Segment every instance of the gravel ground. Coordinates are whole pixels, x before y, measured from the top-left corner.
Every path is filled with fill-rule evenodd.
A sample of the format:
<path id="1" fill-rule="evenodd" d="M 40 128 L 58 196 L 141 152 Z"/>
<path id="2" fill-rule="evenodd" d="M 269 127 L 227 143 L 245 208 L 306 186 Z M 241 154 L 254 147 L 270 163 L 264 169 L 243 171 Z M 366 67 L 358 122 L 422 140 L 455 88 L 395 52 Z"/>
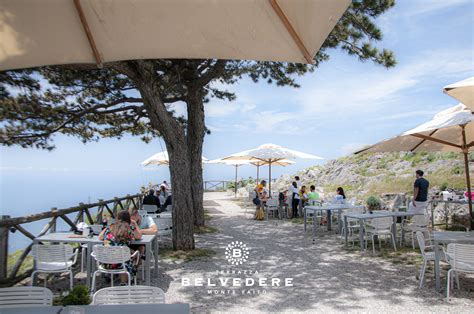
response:
<path id="1" fill-rule="evenodd" d="M 471 312 L 474 304 L 474 293 L 456 290 L 450 302 L 446 302 L 442 295 L 435 292 L 432 274 L 428 274 L 424 289 L 417 289 L 418 282 L 415 277 L 418 270 L 413 266 L 394 264 L 389 261 L 366 254 L 344 250 L 338 237 L 332 234 L 320 233 L 314 245 L 310 234 L 303 234 L 303 226 L 277 220 L 263 221 L 252 221 L 253 208 L 246 211 L 224 193 L 206 193 L 205 207 L 212 216 L 209 225 L 219 228 L 219 233 L 199 235 L 196 239 L 196 247 L 201 248 L 209 248 L 216 252 L 215 256 L 183 263 L 167 261 L 160 261 L 159 276 L 153 283 L 165 290 L 168 303 L 189 303 L 193 312 L 333 312 L 341 311 L 368 312 Z M 252 287 L 223 288 L 206 287 L 207 277 L 215 284 L 219 277 L 241 277 L 293 278 L 293 287 Z M 241 241 L 249 247 L 249 258 L 243 265 L 235 266 L 229 264 L 225 257 L 225 248 L 231 241 Z M 182 278 L 204 278 L 204 286 L 182 286 Z M 472 284 L 473 279 L 462 276 L 461 283 Z M 219 273 L 233 270 L 242 272 L 233 275 Z M 217 289 L 219 294 L 209 294 L 208 290 Z"/>

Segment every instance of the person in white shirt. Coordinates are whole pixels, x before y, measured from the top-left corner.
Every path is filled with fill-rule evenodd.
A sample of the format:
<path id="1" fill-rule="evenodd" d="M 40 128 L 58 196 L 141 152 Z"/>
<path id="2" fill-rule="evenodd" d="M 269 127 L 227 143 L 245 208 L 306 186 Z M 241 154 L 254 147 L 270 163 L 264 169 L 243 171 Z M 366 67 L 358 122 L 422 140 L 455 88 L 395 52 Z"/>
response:
<path id="1" fill-rule="evenodd" d="M 289 190 L 292 194 L 292 218 L 297 218 L 298 214 L 298 209 L 300 202 L 299 190 L 297 184 L 298 183 L 294 181 L 293 183 L 292 181 L 292 185 Z"/>

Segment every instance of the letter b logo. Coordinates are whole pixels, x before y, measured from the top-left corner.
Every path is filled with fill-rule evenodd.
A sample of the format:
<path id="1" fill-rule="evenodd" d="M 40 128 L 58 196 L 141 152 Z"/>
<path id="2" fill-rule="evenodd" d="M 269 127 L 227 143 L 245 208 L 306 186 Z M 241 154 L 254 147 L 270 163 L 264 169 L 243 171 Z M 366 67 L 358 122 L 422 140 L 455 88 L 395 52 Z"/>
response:
<path id="1" fill-rule="evenodd" d="M 236 258 L 240 258 L 242 255 L 242 250 L 240 249 L 233 249 L 232 257 Z"/>

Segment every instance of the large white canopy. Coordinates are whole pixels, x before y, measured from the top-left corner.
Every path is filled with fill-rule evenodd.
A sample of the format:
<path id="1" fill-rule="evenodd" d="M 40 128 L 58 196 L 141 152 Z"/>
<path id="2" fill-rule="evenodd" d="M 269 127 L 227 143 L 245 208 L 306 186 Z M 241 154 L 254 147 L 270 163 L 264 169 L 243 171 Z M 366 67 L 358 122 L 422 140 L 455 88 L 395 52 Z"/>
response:
<path id="1" fill-rule="evenodd" d="M 283 159 L 294 159 L 298 158 L 307 159 L 324 159 L 321 157 L 317 156 L 282 147 L 282 146 L 277 145 L 269 143 L 261 145 L 259 147 L 241 152 L 222 158 L 222 160 L 243 160 L 258 161 L 262 161 L 266 163 L 274 163 Z"/>
<path id="2" fill-rule="evenodd" d="M 380 152 L 403 151 L 451 151 L 460 152 L 463 145 L 462 128 L 459 126 L 465 125 L 466 142 L 468 146 L 468 150 L 474 150 L 474 144 L 474 116 L 473 112 L 461 103 L 455 106 L 440 112 L 433 117 L 433 119 L 401 134 L 391 139 L 383 141 L 358 152 Z"/>
<path id="3" fill-rule="evenodd" d="M 453 97 L 465 105 L 472 110 L 474 110 L 474 76 L 464 80 L 454 83 L 444 87 L 443 91 L 447 94 Z"/>
<path id="4" fill-rule="evenodd" d="M 249 165 L 260 166 L 267 165 L 268 163 L 264 161 L 256 160 L 234 160 L 214 159 L 216 160 L 211 160 L 207 163 L 212 164 L 222 164 L 234 166 Z M 271 164 L 285 166 L 292 164 L 296 163 L 295 162 L 287 159 L 282 159 Z"/>
<path id="5" fill-rule="evenodd" d="M 160 165 L 169 165 L 169 158 L 168 153 L 165 149 L 165 151 L 158 153 L 155 154 L 148 158 L 142 162 L 141 161 L 141 166 L 146 166 L 155 165 L 159 166 Z M 202 155 L 202 159 L 203 163 L 209 162 L 208 161 L 208 159 Z"/>
<path id="6" fill-rule="evenodd" d="M 141 0 L 3 0 L 0 3 L 0 70 L 14 69 L 59 64 L 84 63 L 102 63 L 122 60 L 170 58 L 203 58 L 298 62 L 309 64 L 337 22 L 350 4 L 349 0 Z"/>

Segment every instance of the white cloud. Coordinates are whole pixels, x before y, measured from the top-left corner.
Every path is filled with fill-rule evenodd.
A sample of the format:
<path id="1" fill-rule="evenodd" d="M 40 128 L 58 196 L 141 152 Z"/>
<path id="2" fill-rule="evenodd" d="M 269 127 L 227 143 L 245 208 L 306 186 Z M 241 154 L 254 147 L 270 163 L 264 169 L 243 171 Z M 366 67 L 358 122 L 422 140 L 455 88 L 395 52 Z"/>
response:
<path id="1" fill-rule="evenodd" d="M 343 155 L 348 155 L 353 153 L 367 146 L 368 144 L 366 143 L 354 142 L 352 143 L 348 143 L 344 145 L 341 147 L 341 151 Z"/>
<path id="2" fill-rule="evenodd" d="M 410 17 L 417 15 L 424 15 L 438 12 L 447 10 L 462 5 L 472 5 L 472 0 L 430 0 L 432 1 L 421 0 L 415 1 L 411 0 L 412 7 L 403 15 Z"/>
<path id="3" fill-rule="evenodd" d="M 439 111 L 435 110 L 418 110 L 414 111 L 406 112 L 390 114 L 381 116 L 376 118 L 370 119 L 370 121 L 383 121 L 392 120 L 405 119 L 414 117 L 425 116 L 433 116 Z"/>

